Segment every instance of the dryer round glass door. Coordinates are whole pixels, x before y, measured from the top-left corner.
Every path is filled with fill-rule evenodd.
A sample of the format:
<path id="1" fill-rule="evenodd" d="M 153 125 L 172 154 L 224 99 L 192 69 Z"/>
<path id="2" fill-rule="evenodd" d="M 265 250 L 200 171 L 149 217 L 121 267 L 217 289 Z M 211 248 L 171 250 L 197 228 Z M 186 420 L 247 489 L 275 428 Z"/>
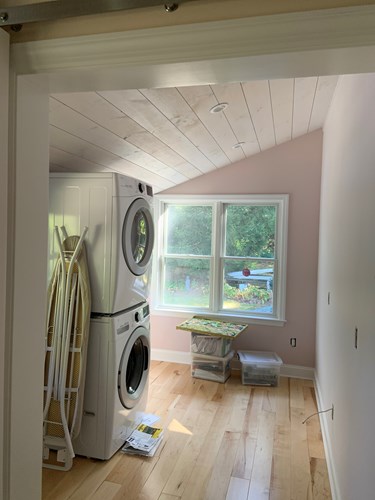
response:
<path id="1" fill-rule="evenodd" d="M 149 365 L 149 351 L 150 347 L 149 340 L 149 331 L 140 325 L 131 335 L 123 351 L 118 372 L 118 385 L 119 397 L 123 406 L 128 409 L 132 409 L 141 397 L 146 385 L 148 381 Z"/>
<path id="2" fill-rule="evenodd" d="M 149 204 L 144 198 L 137 198 L 130 206 L 124 219 L 122 234 L 122 241 L 123 253 L 128 267 L 133 274 L 138 276 L 144 274 L 149 264 L 152 253 L 154 241 L 154 226 Z"/>

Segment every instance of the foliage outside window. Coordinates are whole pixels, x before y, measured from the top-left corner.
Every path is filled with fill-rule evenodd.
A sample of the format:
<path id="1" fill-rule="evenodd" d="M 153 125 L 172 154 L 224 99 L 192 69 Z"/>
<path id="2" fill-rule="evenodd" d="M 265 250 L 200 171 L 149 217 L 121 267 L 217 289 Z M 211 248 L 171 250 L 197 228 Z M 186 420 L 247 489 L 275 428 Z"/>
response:
<path id="1" fill-rule="evenodd" d="M 157 251 L 157 308 L 163 309 L 255 318 L 284 320 L 285 292 L 287 195 L 251 196 L 244 197 L 204 197 L 175 198 L 167 197 L 161 199 L 157 215 L 158 221 L 159 244 Z"/>

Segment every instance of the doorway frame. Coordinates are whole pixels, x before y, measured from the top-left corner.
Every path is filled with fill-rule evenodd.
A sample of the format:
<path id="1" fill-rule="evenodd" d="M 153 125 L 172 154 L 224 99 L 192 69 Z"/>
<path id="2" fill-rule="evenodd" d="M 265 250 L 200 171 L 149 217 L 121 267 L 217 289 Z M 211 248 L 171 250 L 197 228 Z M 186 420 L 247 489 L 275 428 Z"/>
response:
<path id="1" fill-rule="evenodd" d="M 15 44 L 10 51 L 11 65 L 9 167 L 9 198 L 7 218 L 10 254 L 6 263 L 11 271 L 11 278 L 7 284 L 8 352 L 5 351 L 8 394 L 2 402 L 7 409 L 2 437 L 7 437 L 8 446 L 4 447 L 5 499 L 27 498 L 32 500 L 41 498 L 43 368 L 44 360 L 44 334 L 46 309 L 48 185 L 48 100 L 49 93 L 225 83 L 258 79 L 301 77 L 319 75 L 375 72 L 375 6 L 356 7 L 288 14 L 170 27 Z M 330 470 L 331 483 L 335 472 Z"/>

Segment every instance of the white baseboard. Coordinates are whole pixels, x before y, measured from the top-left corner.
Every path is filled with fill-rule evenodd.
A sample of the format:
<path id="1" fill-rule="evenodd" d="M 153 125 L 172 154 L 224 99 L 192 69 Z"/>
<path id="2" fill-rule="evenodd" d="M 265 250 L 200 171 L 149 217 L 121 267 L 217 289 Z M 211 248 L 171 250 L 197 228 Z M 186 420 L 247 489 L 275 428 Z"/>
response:
<path id="1" fill-rule="evenodd" d="M 320 423 L 324 445 L 331 490 L 332 500 L 341 500 L 341 495 L 339 491 L 338 483 L 334 465 L 332 448 L 331 443 L 329 432 L 329 425 L 331 418 L 331 412 L 319 414 Z M 317 401 L 318 411 L 327 410 L 323 405 L 322 395 L 318 378 L 315 371 L 315 390 Z"/>
<path id="2" fill-rule="evenodd" d="M 175 351 L 163 349 L 151 349 L 151 360 L 162 361 L 189 364 L 191 363 L 191 357 L 190 352 Z"/>
<path id="3" fill-rule="evenodd" d="M 190 352 L 174 351 L 163 349 L 151 349 L 151 359 L 153 360 L 171 362 L 187 364 L 190 364 L 191 360 L 191 356 Z M 280 373 L 281 376 L 284 376 L 296 378 L 302 378 L 307 379 L 314 380 L 314 370 L 313 368 L 295 365 L 289 365 L 285 364 L 281 366 Z M 240 370 L 241 366 L 240 361 L 233 359 L 232 364 L 232 368 Z"/>
<path id="4" fill-rule="evenodd" d="M 280 369 L 280 375 L 283 376 L 295 378 L 299 378 L 313 380 L 315 379 L 315 372 L 314 368 L 296 365 L 283 364 Z"/>

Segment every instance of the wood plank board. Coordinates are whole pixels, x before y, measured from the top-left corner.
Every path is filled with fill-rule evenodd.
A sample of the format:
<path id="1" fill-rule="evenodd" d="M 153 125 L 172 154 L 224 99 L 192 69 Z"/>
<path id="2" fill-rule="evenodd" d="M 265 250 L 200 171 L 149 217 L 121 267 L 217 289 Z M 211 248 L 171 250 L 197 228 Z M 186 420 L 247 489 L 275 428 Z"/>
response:
<path id="1" fill-rule="evenodd" d="M 313 106 L 317 82 L 317 77 L 308 77 L 306 78 L 296 78 L 294 84 L 293 120 L 292 137 L 294 139 L 308 132 L 311 114 Z"/>
<path id="2" fill-rule="evenodd" d="M 261 152 L 276 145 L 274 126 L 271 101 L 269 81 L 264 79 L 263 81 L 245 82 L 242 85 L 248 108 L 250 112 L 255 129 L 256 135 L 259 141 Z"/>
<path id="3" fill-rule="evenodd" d="M 276 144 L 280 144 L 287 141 L 291 140 L 292 136 L 293 107 L 294 87 L 294 79 L 279 79 L 277 80 L 270 80 L 270 90 L 275 134 Z"/>
<path id="4" fill-rule="evenodd" d="M 229 106 L 225 111 L 225 115 L 236 137 L 237 143 L 241 144 L 241 148 L 247 158 L 248 157 L 261 151 L 260 148 L 253 124 L 244 95 L 241 83 L 235 83 L 237 84 L 220 85 L 216 85 L 212 87 L 214 93 L 218 102 L 228 102 Z"/>
<path id="5" fill-rule="evenodd" d="M 71 172 L 85 172 L 89 173 L 98 172 L 116 172 L 121 174 L 133 176 L 148 183 L 152 182 L 155 192 L 175 186 L 174 184 L 168 180 L 161 177 L 160 176 L 135 165 L 128 164 L 124 165 L 123 161 L 117 162 L 109 166 L 103 165 L 72 154 L 66 151 L 61 150 L 54 147 L 49 147 L 50 161 L 56 166 L 62 167 Z"/>
<path id="6" fill-rule="evenodd" d="M 248 495 L 248 500 L 256 500 L 267 499 L 269 498 L 271 482 L 272 460 L 273 440 L 275 421 L 275 413 L 261 410 L 259 428 L 256 448 Z"/>
<path id="7" fill-rule="evenodd" d="M 309 456 L 312 458 L 324 459 L 325 457 L 324 447 L 322 435 L 320 427 L 319 415 L 315 415 L 306 422 L 306 427 L 308 439 Z M 305 410 L 306 418 L 311 415 L 312 415 L 318 411 L 317 404 L 315 398 L 315 392 L 313 388 L 308 387 L 304 387 L 303 390 L 305 405 Z"/>
<path id="8" fill-rule="evenodd" d="M 236 432 L 225 431 L 218 452 L 207 487 L 205 495 L 205 500 L 225 500 L 230 481 L 233 461 L 236 455 L 239 443 L 242 433 Z"/>
<path id="9" fill-rule="evenodd" d="M 99 488 L 96 490 L 94 494 L 88 497 L 80 497 L 81 499 L 83 498 L 87 498 L 91 500 L 101 500 L 105 499 L 108 500 L 112 500 L 121 488 L 119 484 L 108 482 L 110 481 L 103 481 Z"/>
<path id="10" fill-rule="evenodd" d="M 146 163 L 141 166 L 126 159 L 120 156 L 79 138 L 60 129 L 51 125 L 50 128 L 50 148 L 57 148 L 68 153 L 74 151 L 76 156 L 94 163 L 102 165 L 108 169 L 113 169 L 131 173 L 133 175 L 150 176 L 152 180 L 158 182 L 160 177 L 173 185 L 173 182 L 185 181 L 189 179 L 179 172 L 171 170 L 165 165 L 161 163 L 154 164 Z"/>
<path id="11" fill-rule="evenodd" d="M 306 426 L 301 422 L 304 420 L 305 414 L 304 409 L 291 407 L 291 479 L 290 484 L 291 494 L 291 498 L 311 500 L 312 498 L 312 482 L 310 470 L 310 462 L 308 450 Z"/>
<path id="12" fill-rule="evenodd" d="M 206 128 L 225 154 L 228 159 L 228 164 L 241 160 L 245 157 L 242 149 L 234 149 L 233 147 L 238 141 L 227 119 L 225 110 L 220 112 L 211 112 L 212 108 L 218 104 L 218 100 L 215 95 L 210 85 L 201 85 L 190 87 L 179 87 L 178 90 Z"/>
<path id="13" fill-rule="evenodd" d="M 326 117 L 328 109 L 330 104 L 337 85 L 338 80 L 338 76 L 322 76 L 318 78 L 314 102 L 310 119 L 309 128 L 308 127 L 309 132 L 317 129 L 323 127 L 324 121 Z"/>
<path id="14" fill-rule="evenodd" d="M 226 500 L 246 500 L 248 492 L 249 484 L 249 480 L 242 479 L 235 477 L 231 477 L 226 497 Z"/>
<path id="15" fill-rule="evenodd" d="M 169 120 L 138 90 L 126 90 L 122 91 L 108 91 L 98 93 L 144 128 L 154 135 L 160 140 L 166 144 L 173 140 L 174 147 L 173 148 L 180 156 L 193 165 L 202 172 L 206 172 L 214 169 L 215 167 L 211 161 Z"/>
<path id="16" fill-rule="evenodd" d="M 169 119 L 197 148 L 218 168 L 228 165 L 228 159 L 218 143 L 205 126 L 183 96 L 180 90 L 175 88 L 168 88 L 164 89 L 142 89 L 141 93 Z"/>
<path id="17" fill-rule="evenodd" d="M 98 124 L 129 143 L 137 147 L 142 151 L 147 153 L 166 165 L 191 178 L 202 173 L 198 169 L 184 159 L 169 146 L 141 126 L 135 121 L 96 92 L 86 92 L 84 93 L 54 94 L 51 97 L 79 113 L 93 122 Z"/>

